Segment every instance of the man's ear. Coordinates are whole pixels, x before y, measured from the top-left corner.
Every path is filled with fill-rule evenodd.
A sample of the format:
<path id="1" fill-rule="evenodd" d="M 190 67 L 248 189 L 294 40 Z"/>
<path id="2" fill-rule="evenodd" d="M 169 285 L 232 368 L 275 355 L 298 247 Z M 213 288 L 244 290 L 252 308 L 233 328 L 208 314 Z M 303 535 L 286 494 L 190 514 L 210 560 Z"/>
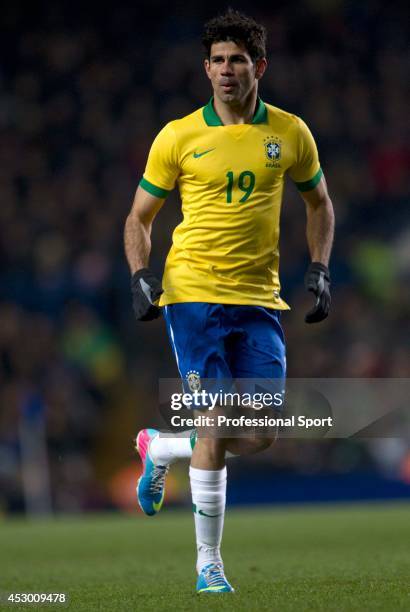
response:
<path id="1" fill-rule="evenodd" d="M 261 58 L 255 62 L 255 77 L 257 80 L 261 79 L 267 67 L 267 62 L 266 58 Z"/>
<path id="2" fill-rule="evenodd" d="M 209 79 L 211 78 L 210 75 L 210 62 L 208 58 L 207 57 L 204 61 L 204 65 L 205 71 Z"/>

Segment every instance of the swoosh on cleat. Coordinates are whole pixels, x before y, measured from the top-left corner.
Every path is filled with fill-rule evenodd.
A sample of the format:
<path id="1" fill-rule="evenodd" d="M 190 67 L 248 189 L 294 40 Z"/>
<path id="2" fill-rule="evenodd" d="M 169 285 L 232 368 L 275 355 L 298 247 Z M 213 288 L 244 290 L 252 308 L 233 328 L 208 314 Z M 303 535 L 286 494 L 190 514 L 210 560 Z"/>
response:
<path id="1" fill-rule="evenodd" d="M 226 593 L 230 592 L 234 592 L 234 589 L 230 590 L 232 591 L 222 590 L 226 587 L 204 587 L 204 588 L 197 591 L 197 595 L 198 594 L 205 592 L 226 592 Z"/>

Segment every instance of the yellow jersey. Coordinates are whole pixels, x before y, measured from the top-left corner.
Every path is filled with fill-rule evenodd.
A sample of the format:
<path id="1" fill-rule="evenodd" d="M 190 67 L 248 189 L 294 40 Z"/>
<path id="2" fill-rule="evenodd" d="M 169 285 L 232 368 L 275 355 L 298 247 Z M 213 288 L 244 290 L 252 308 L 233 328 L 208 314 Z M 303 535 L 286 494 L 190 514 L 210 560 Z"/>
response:
<path id="1" fill-rule="evenodd" d="M 313 189 L 320 180 L 322 173 L 314 140 L 306 124 L 298 117 L 273 106 L 266 104 L 259 99 L 252 124 L 223 125 L 215 111 L 212 98 L 208 105 L 181 119 L 170 122 L 161 130 L 153 143 L 140 186 L 152 195 L 163 198 L 178 184 L 182 205 L 183 220 L 174 230 L 173 243 L 166 261 L 163 279 L 164 292 L 160 300 L 160 306 L 181 302 L 206 302 L 228 304 L 256 305 L 282 310 L 290 308 L 280 297 L 278 241 L 281 203 L 286 171 L 302 192 Z"/>

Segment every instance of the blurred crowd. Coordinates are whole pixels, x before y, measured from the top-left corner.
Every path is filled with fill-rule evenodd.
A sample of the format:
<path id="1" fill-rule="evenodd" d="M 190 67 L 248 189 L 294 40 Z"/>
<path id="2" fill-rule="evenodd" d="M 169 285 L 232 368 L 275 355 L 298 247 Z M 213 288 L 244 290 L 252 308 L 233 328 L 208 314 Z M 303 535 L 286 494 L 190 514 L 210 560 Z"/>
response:
<path id="1" fill-rule="evenodd" d="M 168 5 L 156 0 L 148 5 L 103 6 L 82 13 L 67 2 L 11 5 L 2 17 L 0 99 L 0 511 L 23 508 L 22 423 L 34 412 L 44 419 L 53 509 L 68 510 L 114 506 L 107 482 L 132 460 L 132 437 L 139 426 L 156 424 L 158 379 L 177 375 L 162 321 L 137 326 L 132 315 L 128 270 L 122 247 L 123 226 L 153 138 L 166 121 L 182 116 L 207 103 L 211 92 L 202 68 L 201 30 L 203 21 L 220 10 L 210 2 L 205 9 Z M 282 213 L 281 244 L 282 295 L 293 307 L 283 318 L 288 345 L 289 376 L 298 377 L 409 377 L 410 367 L 408 344 L 410 297 L 409 148 L 406 7 L 405 2 L 310 0 L 302 2 L 236 5 L 264 23 L 268 30 L 269 67 L 260 86 L 261 99 L 302 116 L 315 135 L 337 218 L 337 234 L 332 262 L 333 302 L 330 318 L 322 325 L 307 327 L 302 318 L 311 301 L 302 286 L 308 260 L 303 203 L 291 184 L 286 189 Z M 172 194 L 155 222 L 151 266 L 160 275 L 175 225 L 180 217 L 178 195 Z M 327 457 L 349 454 L 348 442 L 320 443 L 304 454 L 303 464 L 316 471 L 337 469 Z M 285 452 L 269 454 L 269 462 L 278 469 L 300 469 L 300 446 L 288 440 Z M 379 465 L 363 445 L 357 453 L 357 443 L 351 449 L 350 469 Z"/>

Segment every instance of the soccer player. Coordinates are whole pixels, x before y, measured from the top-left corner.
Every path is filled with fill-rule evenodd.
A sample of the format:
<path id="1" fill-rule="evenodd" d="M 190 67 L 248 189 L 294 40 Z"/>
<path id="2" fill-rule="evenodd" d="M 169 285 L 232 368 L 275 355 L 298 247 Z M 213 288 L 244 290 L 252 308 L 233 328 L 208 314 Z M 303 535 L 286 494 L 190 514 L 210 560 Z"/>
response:
<path id="1" fill-rule="evenodd" d="M 307 323 L 319 322 L 327 317 L 330 305 L 328 263 L 333 239 L 334 215 L 314 140 L 306 124 L 298 117 L 264 102 L 258 95 L 258 85 L 267 67 L 265 29 L 251 18 L 232 10 L 206 23 L 203 39 L 206 55 L 204 66 L 213 90 L 213 96 L 207 104 L 186 117 L 168 123 L 155 139 L 125 227 L 125 248 L 132 275 L 133 305 L 137 320 L 150 321 L 163 312 L 181 378 L 193 389 L 199 387 L 202 379 L 285 379 L 285 343 L 280 321 L 281 311 L 290 308 L 280 297 L 278 240 L 280 211 L 285 174 L 294 181 L 306 205 L 306 231 L 311 260 L 305 279 L 306 289 L 315 295 L 315 304 L 305 317 Z M 274 438 L 228 438 L 199 437 L 194 445 L 189 438 L 159 436 L 157 430 L 145 429 L 138 434 L 137 445 L 143 464 L 143 473 L 138 484 L 138 501 L 145 514 L 153 515 L 159 511 L 163 501 L 165 477 L 170 464 L 180 457 L 191 457 L 190 476 L 197 545 L 197 592 L 220 593 L 234 591 L 225 576 L 220 550 L 225 509 L 226 483 L 225 456 L 257 452 L 268 447 Z M 182 203 L 183 220 L 174 231 L 172 247 L 167 257 L 162 283 L 149 271 L 150 237 L 152 224 L 166 197 L 177 183 Z"/>

